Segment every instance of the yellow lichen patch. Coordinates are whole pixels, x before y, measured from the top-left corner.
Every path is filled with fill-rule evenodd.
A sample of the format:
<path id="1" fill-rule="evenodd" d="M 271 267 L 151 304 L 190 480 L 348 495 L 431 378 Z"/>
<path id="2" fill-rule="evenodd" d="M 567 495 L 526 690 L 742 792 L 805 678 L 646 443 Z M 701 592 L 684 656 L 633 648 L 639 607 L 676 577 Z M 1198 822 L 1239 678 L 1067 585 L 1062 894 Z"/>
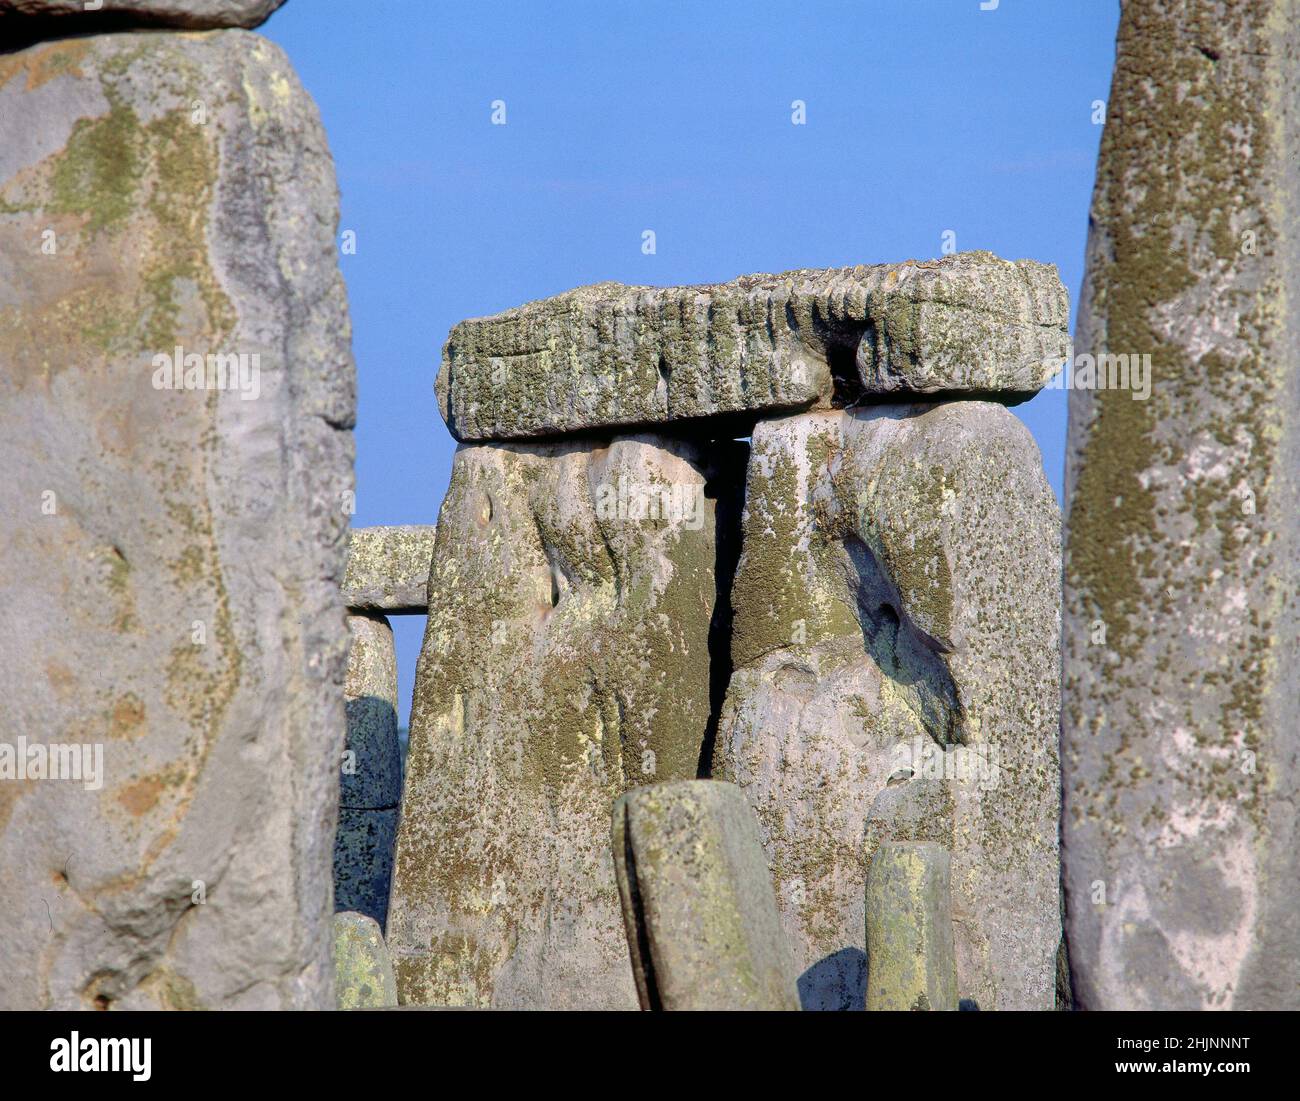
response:
<path id="1" fill-rule="evenodd" d="M 20 52 L 5 58 L 0 58 L 0 89 L 18 75 L 26 75 L 25 91 L 31 92 L 57 77 L 66 73 L 78 77 L 82 76 L 80 65 L 90 48 L 91 43 L 86 40 L 73 39 L 53 43 Z"/>

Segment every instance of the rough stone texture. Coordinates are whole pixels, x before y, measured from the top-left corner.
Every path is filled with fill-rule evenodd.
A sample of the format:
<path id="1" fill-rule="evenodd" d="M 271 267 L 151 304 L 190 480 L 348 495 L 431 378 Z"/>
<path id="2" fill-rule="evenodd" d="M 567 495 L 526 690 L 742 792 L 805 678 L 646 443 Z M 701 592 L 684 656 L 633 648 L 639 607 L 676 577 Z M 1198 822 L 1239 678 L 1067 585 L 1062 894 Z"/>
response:
<path id="1" fill-rule="evenodd" d="M 1025 427 L 1001 405 L 970 401 L 805 414 L 758 424 L 748 471 L 743 548 L 734 587 L 733 673 L 718 728 L 713 775 L 740 785 L 758 814 L 800 980 L 804 1008 L 861 1008 L 864 985 L 864 889 L 870 857 L 885 840 L 931 840 L 952 851 L 959 992 L 985 1009 L 1050 1009 L 1054 1003 L 1055 958 L 1060 938 L 1057 850 L 1058 760 L 1059 515 L 1035 445 Z"/>
<path id="2" fill-rule="evenodd" d="M 665 288 L 599 284 L 456 325 L 446 344 L 437 383 L 440 406 L 451 433 L 461 440 L 520 438 L 586 429 L 652 425 L 730 414 L 745 416 L 849 404 L 863 394 L 991 392 L 1013 399 L 1036 392 L 1053 376 L 1067 353 L 1068 300 L 1054 266 L 973 251 L 933 261 L 745 276 L 724 284 Z"/>
<path id="3" fill-rule="evenodd" d="M 195 30 L 256 27 L 266 20 L 286 0 L 100 0 L 98 9 L 90 10 L 93 0 L 15 0 L 0 0 L 0 49 L 18 43 L 29 45 L 34 38 L 130 29 L 134 27 L 168 27 Z"/>
<path id="4" fill-rule="evenodd" d="M 869 870 L 866 889 L 867 1011 L 957 1010 L 958 1000 L 952 917 L 949 852 L 934 842 L 885 842 L 876 851 Z"/>
<path id="5" fill-rule="evenodd" d="M 397 1006 L 396 981 L 390 957 L 384 942 L 380 927 L 372 917 L 355 912 L 339 912 L 334 915 L 334 948 L 336 1003 L 339 1010 L 390 1008 Z"/>
<path id="6" fill-rule="evenodd" d="M 345 295 L 335 260 L 337 196 L 333 167 L 315 109 L 279 48 L 244 31 L 75 38 L 0 58 L 0 485 L 0 566 L 9 632 L 0 662 L 0 743 L 28 740 L 102 745 L 104 777 L 97 791 L 72 781 L 0 780 L 0 1008 L 328 1008 L 333 1006 L 330 854 L 344 735 L 343 682 L 347 642 L 340 596 L 348 519 L 340 502 L 352 491 L 354 383 Z M 259 391 L 154 389 L 154 355 L 186 352 L 260 355 Z M 196 98 L 207 103 L 202 125 L 191 114 Z"/>
<path id="7" fill-rule="evenodd" d="M 375 919 L 382 930 L 386 922 L 402 775 L 397 716 L 397 667 L 392 629 L 383 615 L 348 616 L 350 647 L 345 692 L 347 720 L 347 745 L 340 772 L 340 819 L 334 839 L 335 910 L 357 911 Z"/>
<path id="8" fill-rule="evenodd" d="M 703 780 L 662 784 L 636 789 L 614 803 L 612 846 L 631 960 L 641 1006 L 645 1010 L 796 1010 L 800 1007 L 792 962 L 777 910 L 774 891 L 752 810 L 735 785 Z"/>
<path id="9" fill-rule="evenodd" d="M 1073 391 L 1069 424 L 1063 704 L 1064 856 L 1070 958 L 1077 1001 L 1086 1009 L 1300 1009 L 1300 854 L 1295 795 L 1300 783 L 1300 399 L 1298 194 L 1300 9 L 1293 2 L 1205 3 L 1191 17 L 1183 4 L 1130 0 L 1124 7 L 1096 186 L 1078 333 L 1080 354 L 1151 355 L 1153 386 L 1145 403 L 1120 390 Z"/>
<path id="10" fill-rule="evenodd" d="M 402 525 L 352 529 L 343 586 L 344 599 L 350 610 L 405 614 L 425 614 L 428 606 L 427 590 L 436 530 L 433 525 Z"/>
<path id="11" fill-rule="evenodd" d="M 388 930 L 403 1003 L 526 1007 L 636 1008 L 609 845 L 609 811 L 616 796 L 642 783 L 696 777 L 710 712 L 709 628 L 715 604 L 714 486 L 707 484 L 718 449 L 667 438 L 639 436 L 558 444 L 462 446 L 456 453 L 449 490 L 440 512 L 430 586 L 433 597 L 417 672 L 406 780 Z M 659 487 L 686 504 L 646 519 L 639 487 Z"/>

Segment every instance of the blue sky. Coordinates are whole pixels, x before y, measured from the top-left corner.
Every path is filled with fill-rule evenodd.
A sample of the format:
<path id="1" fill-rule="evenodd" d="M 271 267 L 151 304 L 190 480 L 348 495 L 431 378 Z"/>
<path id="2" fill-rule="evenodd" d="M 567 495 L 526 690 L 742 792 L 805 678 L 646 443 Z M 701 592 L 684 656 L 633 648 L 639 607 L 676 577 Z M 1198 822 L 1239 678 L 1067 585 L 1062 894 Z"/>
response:
<path id="1" fill-rule="evenodd" d="M 356 525 L 433 522 L 449 477 L 453 443 L 438 413 L 432 389 L 442 344 L 452 324 L 601 279 L 663 285 L 717 281 L 752 272 L 930 258 L 940 254 L 945 231 L 955 232 L 957 247 L 1055 262 L 1074 303 L 1081 283 L 1088 206 L 1101 127 L 1094 122 L 1094 101 L 1107 98 L 1119 10 L 1115 0 L 1000 0 L 988 11 L 976 0 L 531 0 L 365 0 L 291 0 L 261 30 L 284 48 L 322 111 L 342 190 L 342 228 L 356 234 L 356 254 L 340 256 L 351 306 L 359 385 Z M 1039 443 L 1050 482 L 1061 493 L 1067 393 L 1055 389 L 1016 409 Z M 396 618 L 402 722 L 406 721 L 424 618 Z M 794 100 L 806 104 L 806 124 L 791 124 Z M 655 255 L 641 252 L 645 229 L 656 233 Z M 493 125 L 493 101 L 504 101 L 506 125 Z"/>

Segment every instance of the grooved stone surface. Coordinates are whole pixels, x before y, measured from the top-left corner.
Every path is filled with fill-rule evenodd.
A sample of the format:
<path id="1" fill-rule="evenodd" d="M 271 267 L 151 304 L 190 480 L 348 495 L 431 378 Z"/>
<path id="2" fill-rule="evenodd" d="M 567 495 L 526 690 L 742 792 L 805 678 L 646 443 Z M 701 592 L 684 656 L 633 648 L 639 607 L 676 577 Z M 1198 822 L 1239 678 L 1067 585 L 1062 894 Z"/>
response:
<path id="1" fill-rule="evenodd" d="M 1200 3 L 1192 20 L 1184 3 L 1127 0 L 1120 21 L 1115 69 L 1091 212 L 1085 288 L 1078 316 L 1078 351 L 1090 355 L 1150 355 L 1153 381 L 1149 401 L 1122 390 L 1072 391 L 1068 440 L 1062 743 L 1064 778 L 1063 846 L 1070 957 L 1076 998 L 1083 1008 L 1117 1010 L 1300 1010 L 1300 843 L 1295 794 L 1300 785 L 1300 251 L 1296 213 L 1300 208 L 1300 6 L 1289 0 Z"/>
<path id="2" fill-rule="evenodd" d="M 390 614 L 424 614 L 427 610 L 427 589 L 436 531 L 434 525 L 400 525 L 351 528 L 343 590 L 344 602 L 354 611 L 384 612 Z"/>
<path id="3" fill-rule="evenodd" d="M 739 784 L 758 814 L 805 1008 L 861 1008 L 864 986 L 864 890 L 869 861 L 882 841 L 931 840 L 951 850 L 959 993 L 987 1009 L 1052 1009 L 1055 960 L 1060 937 L 1057 852 L 1058 764 L 1059 515 L 1036 447 L 1024 425 L 1001 405 L 964 401 L 802 414 L 757 425 L 747 479 L 743 548 L 733 589 L 732 675 L 718 729 L 713 776 Z"/>
<path id="4" fill-rule="evenodd" d="M 623 930 L 609 842 L 610 809 L 617 795 L 650 781 L 695 778 L 710 713 L 709 629 L 715 605 L 715 515 L 720 489 L 709 480 L 727 450 L 649 435 L 558 444 L 464 445 L 456 452 L 449 491 L 440 512 L 430 585 L 433 597 L 417 674 L 388 932 L 403 1003 L 517 1007 L 636 1008 L 637 1002 Z"/>
<path id="5" fill-rule="evenodd" d="M 441 411 L 453 435 L 460 440 L 508 439 L 631 426 L 650 426 L 728 415 L 744 417 L 850 404 L 862 396 L 954 391 L 1024 398 L 1048 382 L 1067 354 L 1068 299 L 1054 266 L 1027 260 L 1010 262 L 985 252 L 969 252 L 929 261 L 744 276 L 724 284 L 660 288 L 601 283 L 455 326 L 447 340 L 436 385 Z"/>
<path id="6" fill-rule="evenodd" d="M 18 740 L 101 747 L 102 787 L 66 780 L 0 780 L 0 1008 L 332 1008 L 331 853 L 344 734 L 343 685 L 347 640 L 339 589 L 346 545 L 345 498 L 352 492 L 354 381 L 345 293 L 336 262 L 337 194 L 333 166 L 316 110 L 279 48 L 245 31 L 77 37 L 0 57 L 0 567 L 8 632 L 0 662 L 0 745 Z M 180 348 L 188 355 L 250 356 L 238 388 L 161 389 L 158 358 Z M 191 113 L 198 98 L 207 104 L 201 125 Z"/>
<path id="7" fill-rule="evenodd" d="M 684 781 L 639 788 L 618 799 L 613 810 L 612 845 L 632 964 L 643 1010 L 797 1010 L 799 1006 L 792 963 L 781 926 L 771 881 L 753 813 L 741 792 L 733 785 L 711 781 Z"/>

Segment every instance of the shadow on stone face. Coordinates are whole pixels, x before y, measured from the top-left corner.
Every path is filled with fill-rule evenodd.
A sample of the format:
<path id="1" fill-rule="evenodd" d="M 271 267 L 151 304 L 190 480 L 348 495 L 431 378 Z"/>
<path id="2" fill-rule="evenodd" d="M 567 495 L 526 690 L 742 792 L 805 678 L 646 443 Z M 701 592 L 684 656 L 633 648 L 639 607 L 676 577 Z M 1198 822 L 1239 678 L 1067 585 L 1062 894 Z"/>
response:
<path id="1" fill-rule="evenodd" d="M 904 598 L 873 550 L 857 535 L 849 535 L 844 542 L 857 576 L 850 580 L 856 600 L 865 649 L 885 676 L 889 677 L 938 746 L 948 746 L 966 741 L 965 718 L 943 645 L 920 628 L 907 613 Z"/>
<path id="2" fill-rule="evenodd" d="M 796 981 L 802 1010 L 807 1011 L 864 1011 L 867 967 L 867 954 L 860 948 L 844 948 L 825 957 L 807 969 Z"/>

